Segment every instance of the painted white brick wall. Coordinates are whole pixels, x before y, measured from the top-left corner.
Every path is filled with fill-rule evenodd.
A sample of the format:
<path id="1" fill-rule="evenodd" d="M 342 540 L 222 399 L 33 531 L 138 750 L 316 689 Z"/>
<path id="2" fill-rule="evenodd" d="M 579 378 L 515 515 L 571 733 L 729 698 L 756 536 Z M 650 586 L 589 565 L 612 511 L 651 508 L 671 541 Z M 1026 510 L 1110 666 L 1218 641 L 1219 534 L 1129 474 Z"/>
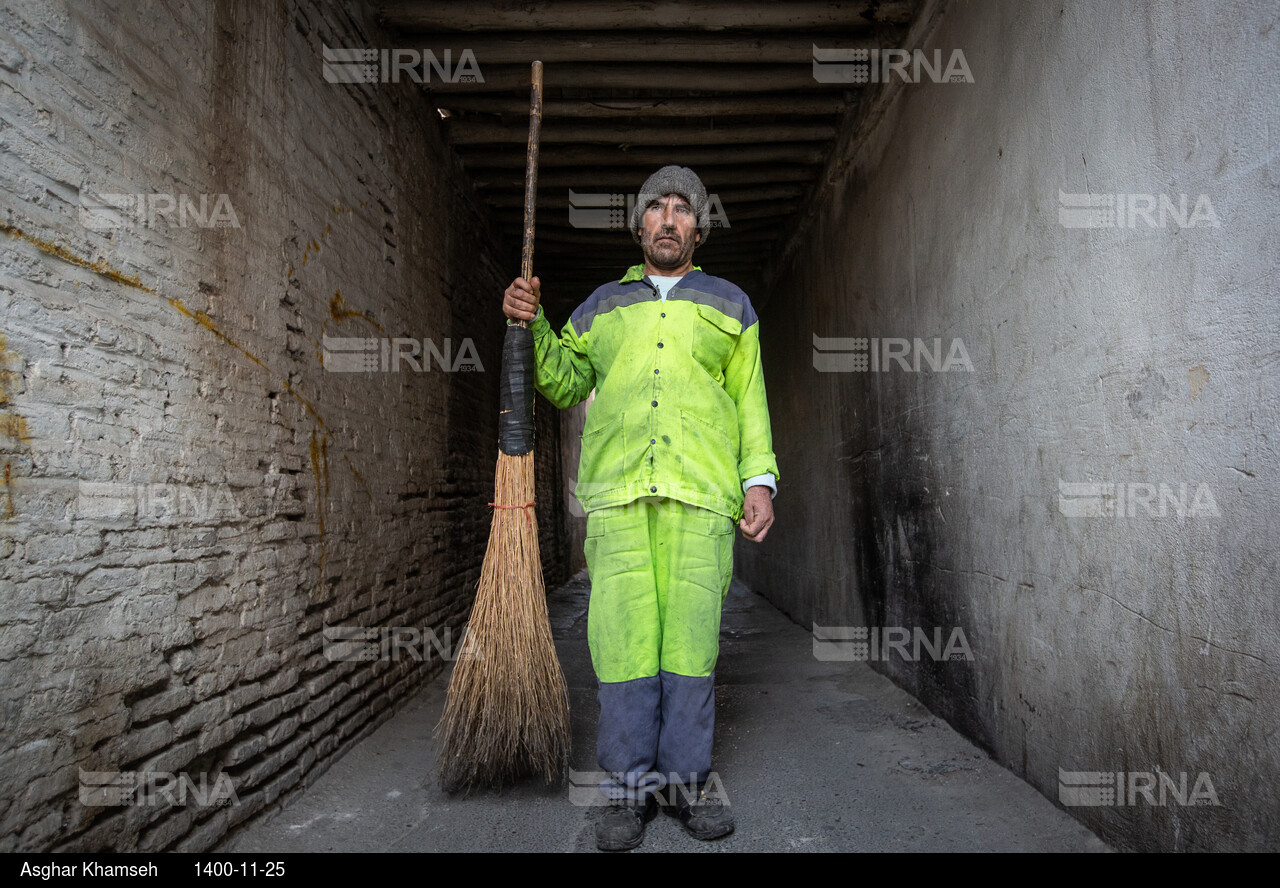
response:
<path id="1" fill-rule="evenodd" d="M 512 244 L 501 251 L 420 85 L 328 83 L 322 76 L 321 46 L 388 46 L 374 24 L 334 4 L 105 6 L 29 0 L 0 10 L 0 388 L 1 519 L 0 556 L 0 850 L 202 849 L 314 778 L 441 666 L 440 662 L 329 662 L 322 651 L 321 625 L 398 626 L 457 632 L 470 604 L 487 537 L 496 447 L 496 375 L 502 330 L 499 295 L 511 275 Z M 334 373 L 321 368 L 324 336 L 428 338 L 439 347 L 471 341 L 482 368 L 471 372 Z M 87 805 L 80 800 L 80 769 L 230 777 L 237 805 Z M 115 228 L 85 227 L 81 210 L 110 193 L 206 196 L 210 208 L 225 194 L 238 228 L 123 217 Z M 553 443 L 540 465 L 554 467 L 556 416 L 542 405 L 539 432 Z M 543 562 L 550 574 L 564 570 L 546 518 Z M 551 467 L 539 485 L 559 483 Z"/>

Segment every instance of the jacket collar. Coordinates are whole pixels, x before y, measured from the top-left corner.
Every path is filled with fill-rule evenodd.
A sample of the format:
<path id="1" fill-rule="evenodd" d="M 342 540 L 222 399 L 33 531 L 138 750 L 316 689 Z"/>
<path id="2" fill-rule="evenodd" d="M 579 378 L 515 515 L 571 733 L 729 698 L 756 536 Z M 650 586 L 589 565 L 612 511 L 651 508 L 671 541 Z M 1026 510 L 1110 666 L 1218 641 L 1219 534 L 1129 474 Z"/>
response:
<path id="1" fill-rule="evenodd" d="M 643 263 L 629 268 L 618 283 L 626 283 L 645 280 L 644 267 Z M 701 272 L 701 267 L 695 265 L 692 270 Z"/>

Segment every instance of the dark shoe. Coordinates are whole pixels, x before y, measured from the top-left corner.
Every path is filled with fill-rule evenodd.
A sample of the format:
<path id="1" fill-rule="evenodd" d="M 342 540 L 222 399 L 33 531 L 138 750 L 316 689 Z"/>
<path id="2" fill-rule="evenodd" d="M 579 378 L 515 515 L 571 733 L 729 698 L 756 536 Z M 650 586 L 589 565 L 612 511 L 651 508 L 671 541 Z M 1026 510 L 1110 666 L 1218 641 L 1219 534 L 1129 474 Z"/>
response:
<path id="1" fill-rule="evenodd" d="M 667 808 L 667 812 L 673 816 L 677 817 L 688 833 L 698 840 L 712 840 L 728 835 L 734 831 L 734 820 L 729 805 L 722 799 L 715 797 L 708 797 L 704 789 L 700 789 L 697 798 L 691 800 L 683 797 L 679 798 L 676 804 Z"/>
<path id="2" fill-rule="evenodd" d="M 657 815 L 657 803 L 653 796 L 648 796 L 646 803 L 638 805 L 630 803 L 624 800 L 610 805 L 603 813 L 596 826 L 597 848 L 602 851 L 622 851 L 634 849 L 641 844 L 646 824 Z"/>

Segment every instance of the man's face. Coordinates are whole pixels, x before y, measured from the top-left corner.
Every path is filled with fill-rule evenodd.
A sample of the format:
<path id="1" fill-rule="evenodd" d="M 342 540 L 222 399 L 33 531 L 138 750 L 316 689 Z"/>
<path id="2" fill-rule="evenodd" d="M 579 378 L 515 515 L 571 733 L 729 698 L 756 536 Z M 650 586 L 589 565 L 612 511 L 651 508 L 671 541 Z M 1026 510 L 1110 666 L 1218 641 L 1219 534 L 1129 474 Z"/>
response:
<path id="1" fill-rule="evenodd" d="M 661 270 L 680 270 L 690 263 L 694 249 L 701 237 L 696 216 L 691 206 L 682 196 L 671 194 L 650 202 L 642 215 L 641 244 L 647 263 Z"/>

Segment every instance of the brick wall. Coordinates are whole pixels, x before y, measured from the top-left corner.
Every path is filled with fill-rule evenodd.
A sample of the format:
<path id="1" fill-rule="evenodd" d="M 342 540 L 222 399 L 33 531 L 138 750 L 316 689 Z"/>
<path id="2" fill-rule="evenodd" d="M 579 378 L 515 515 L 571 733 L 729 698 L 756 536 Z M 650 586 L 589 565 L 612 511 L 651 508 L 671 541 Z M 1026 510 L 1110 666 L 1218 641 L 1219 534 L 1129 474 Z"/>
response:
<path id="1" fill-rule="evenodd" d="M 0 499 L 0 695 L 0 850 L 203 849 L 308 784 L 443 666 L 427 638 L 459 633 L 477 582 L 487 536 L 495 459 L 501 291 L 518 267 L 517 245 L 500 244 L 446 143 L 423 85 L 328 82 L 322 74 L 322 47 L 390 47 L 374 22 L 333 4 L 196 3 L 148 7 L 25 2 L 0 10 L 0 224 L 0 446 L 4 475 Z M 457 371 L 345 373 L 324 337 L 406 338 L 479 362 Z M 425 659 L 333 660 L 322 644 L 323 625 L 417 629 Z M 539 402 L 539 501 L 559 500 L 557 411 Z M 111 788 L 87 790 L 83 773 L 137 772 L 146 804 L 106 805 Z M 568 569 L 559 511 L 542 518 L 544 566 L 550 586 Z M 208 791 L 176 805 L 168 774 Z"/>

